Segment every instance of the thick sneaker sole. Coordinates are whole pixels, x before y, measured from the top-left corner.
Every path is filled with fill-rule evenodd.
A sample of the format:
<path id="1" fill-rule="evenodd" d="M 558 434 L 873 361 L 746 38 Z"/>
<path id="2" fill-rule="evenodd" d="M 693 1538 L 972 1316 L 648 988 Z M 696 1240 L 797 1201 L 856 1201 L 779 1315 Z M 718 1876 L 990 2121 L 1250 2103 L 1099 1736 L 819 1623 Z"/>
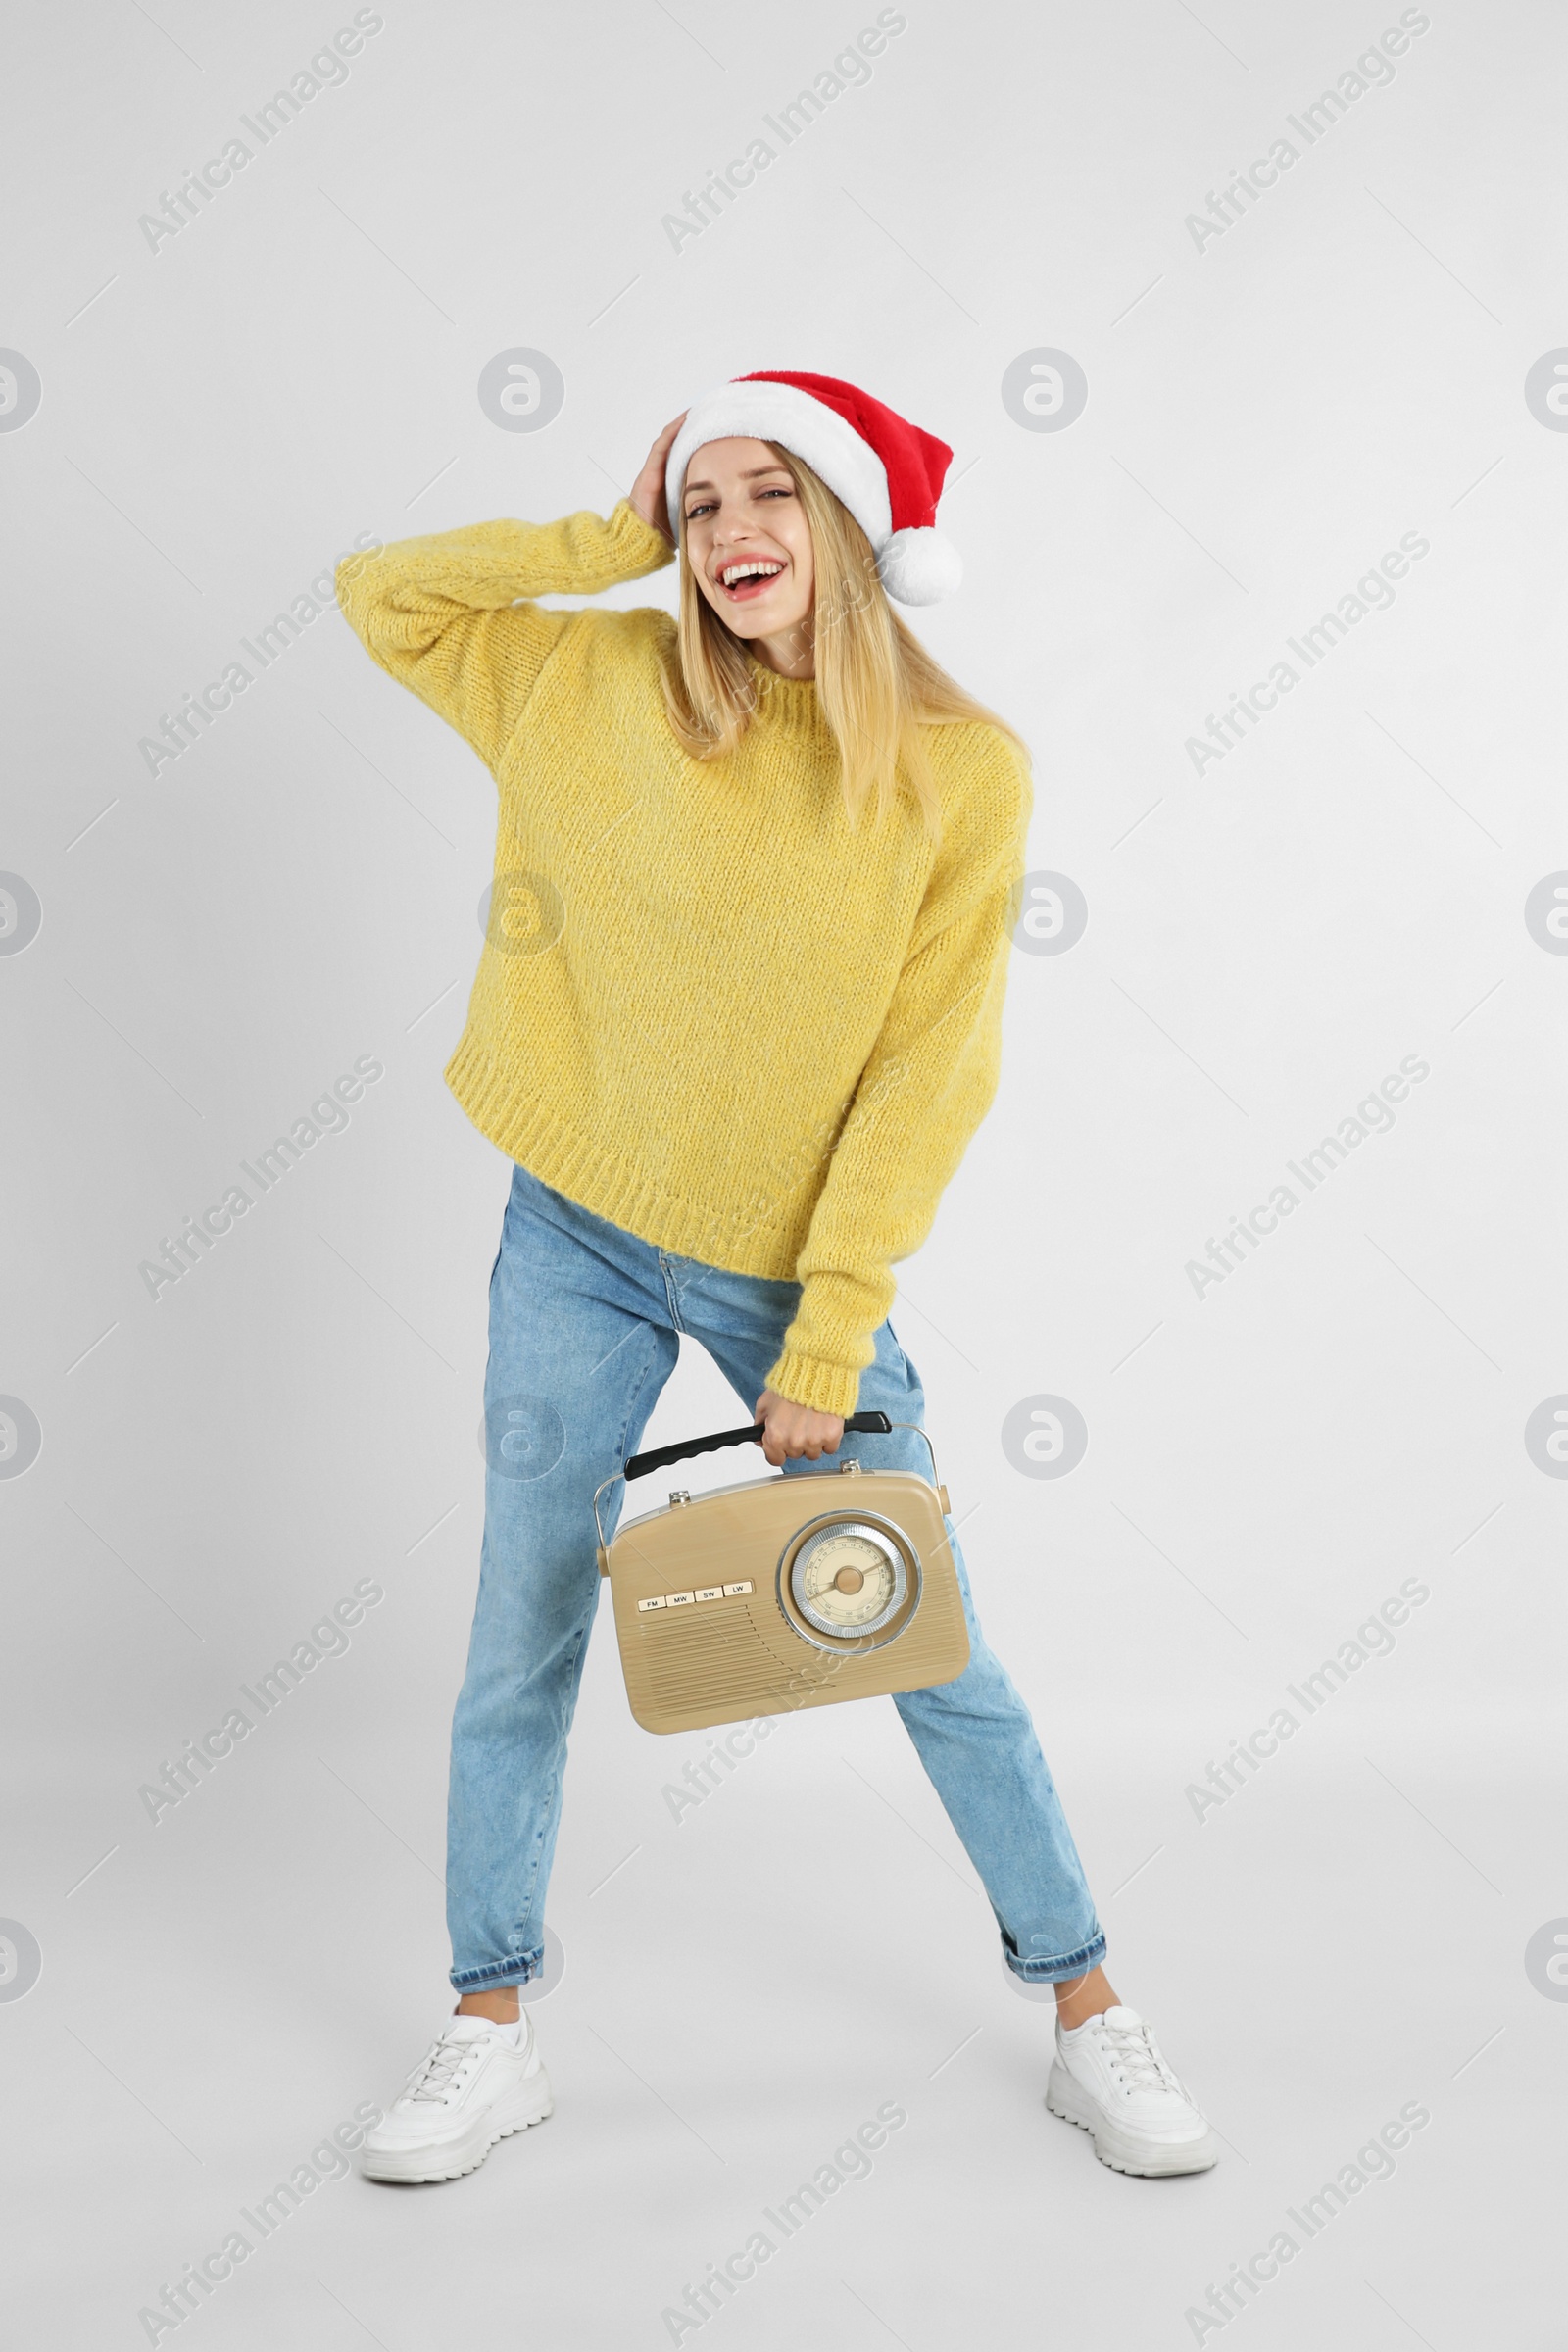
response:
<path id="1" fill-rule="evenodd" d="M 552 2114 L 554 2102 L 548 2077 L 542 2065 L 536 2073 L 527 2077 L 505 2102 L 477 2117 L 465 2134 L 434 2146 L 396 2146 L 378 2149 L 362 2142 L 360 2170 L 364 2179 L 398 2183 L 437 2182 L 462 2177 L 478 2168 L 498 2140 L 546 2120 Z"/>
<path id="2" fill-rule="evenodd" d="M 1113 2170 L 1142 2177 L 1166 2177 L 1208 2170 L 1217 2162 L 1218 2148 L 1213 2132 L 1205 2130 L 1202 2138 L 1177 2144 L 1152 2142 L 1122 2129 L 1104 2115 L 1058 2059 L 1054 2060 L 1045 2100 L 1050 2112 L 1091 2132 L 1096 2156 Z"/>

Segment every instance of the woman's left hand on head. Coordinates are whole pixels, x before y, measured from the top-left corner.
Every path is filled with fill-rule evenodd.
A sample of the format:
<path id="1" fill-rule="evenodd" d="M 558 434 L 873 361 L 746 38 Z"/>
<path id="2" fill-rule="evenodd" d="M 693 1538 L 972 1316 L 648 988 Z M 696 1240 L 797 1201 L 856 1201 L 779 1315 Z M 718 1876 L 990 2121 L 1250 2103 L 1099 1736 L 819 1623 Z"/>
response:
<path id="1" fill-rule="evenodd" d="M 688 412 L 684 412 L 664 426 L 654 442 L 637 479 L 626 498 L 642 518 L 674 545 L 676 537 L 675 518 L 668 514 L 665 486 L 665 468 L 669 452 Z"/>

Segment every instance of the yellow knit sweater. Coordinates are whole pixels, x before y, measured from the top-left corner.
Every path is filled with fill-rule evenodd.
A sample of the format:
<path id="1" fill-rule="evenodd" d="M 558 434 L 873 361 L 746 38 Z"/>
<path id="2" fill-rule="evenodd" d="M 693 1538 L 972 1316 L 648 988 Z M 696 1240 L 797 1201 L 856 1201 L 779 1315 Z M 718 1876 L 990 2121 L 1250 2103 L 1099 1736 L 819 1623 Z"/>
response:
<path id="1" fill-rule="evenodd" d="M 1032 797 L 1026 769 L 1004 735 L 985 724 L 931 725 L 925 735 L 943 806 L 943 841 L 934 852 L 911 795 L 902 790 L 879 835 L 869 804 L 852 832 L 842 797 L 837 751 L 810 681 L 785 681 L 753 661 L 762 697 L 740 750 L 727 760 L 695 760 L 678 746 L 664 713 L 660 665 L 675 662 L 673 619 L 661 610 L 548 609 L 538 596 L 590 594 L 669 564 L 670 545 L 622 499 L 606 519 L 584 511 L 548 525 L 502 519 L 392 544 L 338 568 L 338 602 L 375 661 L 465 735 L 497 778 L 499 808 L 492 914 L 463 1034 L 445 1075 L 467 1116 L 513 1160 L 592 1212 L 671 1252 L 745 1274 L 800 1283 L 801 1295 L 767 1386 L 826 1413 L 849 1414 L 897 1288 L 889 1267 L 916 1250 L 998 1081 L 1002 1007 Z"/>

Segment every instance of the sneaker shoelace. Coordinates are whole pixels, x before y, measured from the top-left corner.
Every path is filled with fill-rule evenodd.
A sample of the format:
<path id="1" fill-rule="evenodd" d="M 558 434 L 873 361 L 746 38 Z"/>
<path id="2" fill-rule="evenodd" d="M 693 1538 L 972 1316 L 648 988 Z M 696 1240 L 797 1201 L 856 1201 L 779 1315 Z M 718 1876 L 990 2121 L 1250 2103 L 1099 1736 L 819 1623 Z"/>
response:
<path id="1" fill-rule="evenodd" d="M 411 2101 L 439 2103 L 444 2100 L 451 2088 L 457 2072 L 477 2044 L 470 2040 L 448 2040 L 444 2035 L 432 2047 L 425 2060 L 403 2095 Z"/>
<path id="2" fill-rule="evenodd" d="M 1104 2044 L 1113 2070 L 1130 2092 L 1143 2088 L 1173 2089 L 1178 2087 L 1168 2067 L 1152 2044 L 1146 2026 L 1131 2027 L 1101 2024 L 1100 2036 Z"/>

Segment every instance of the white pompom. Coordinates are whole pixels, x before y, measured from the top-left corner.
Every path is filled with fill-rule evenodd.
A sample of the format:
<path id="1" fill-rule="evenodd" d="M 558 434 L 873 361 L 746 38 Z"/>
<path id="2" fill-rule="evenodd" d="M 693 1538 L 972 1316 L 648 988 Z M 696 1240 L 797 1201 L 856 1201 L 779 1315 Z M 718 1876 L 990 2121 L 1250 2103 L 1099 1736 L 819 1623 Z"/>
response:
<path id="1" fill-rule="evenodd" d="M 934 528 L 906 528 L 893 533 L 878 561 L 878 574 L 887 592 L 900 602 L 914 606 L 934 604 L 955 591 L 962 580 L 962 562 L 955 545 Z"/>

